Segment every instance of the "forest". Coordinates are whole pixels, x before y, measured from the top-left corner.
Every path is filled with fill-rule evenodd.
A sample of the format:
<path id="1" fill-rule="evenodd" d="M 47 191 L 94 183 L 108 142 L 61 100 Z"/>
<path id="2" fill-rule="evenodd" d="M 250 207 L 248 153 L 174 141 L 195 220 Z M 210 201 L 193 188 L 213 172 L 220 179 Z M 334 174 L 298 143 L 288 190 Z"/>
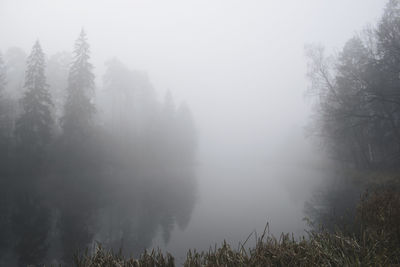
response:
<path id="1" fill-rule="evenodd" d="M 51 263 L 60 259 L 68 265 L 72 262 L 74 253 L 92 248 L 96 242 L 117 250 L 121 249 L 128 255 L 141 252 L 150 245 L 156 234 L 162 229 L 162 238 L 168 243 L 170 233 L 176 224 L 181 228 L 185 228 L 190 218 L 192 209 L 196 199 L 195 166 L 196 132 L 190 109 L 186 104 L 175 105 L 171 92 L 167 92 L 163 100 L 159 101 L 146 73 L 129 69 L 116 58 L 107 61 L 101 87 L 96 85 L 86 32 L 82 30 L 74 46 L 73 54 L 63 52 L 47 57 L 39 41 L 35 42 L 28 56 L 18 47 L 10 48 L 4 55 L 0 55 L 0 92 L 1 96 L 0 141 L 1 172 L 0 187 L 0 265 L 5 266 Z"/>

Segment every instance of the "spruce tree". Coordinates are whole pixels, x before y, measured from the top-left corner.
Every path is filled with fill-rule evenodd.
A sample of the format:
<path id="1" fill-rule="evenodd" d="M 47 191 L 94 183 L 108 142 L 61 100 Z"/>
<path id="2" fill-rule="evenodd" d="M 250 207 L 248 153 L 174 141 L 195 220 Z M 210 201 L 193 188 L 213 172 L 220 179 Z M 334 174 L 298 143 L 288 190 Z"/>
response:
<path id="1" fill-rule="evenodd" d="M 38 41 L 34 45 L 31 53 L 27 60 L 27 66 L 24 86 L 25 92 L 21 100 L 23 112 L 16 122 L 15 134 L 17 146 L 17 162 L 14 172 L 14 184 L 11 188 L 14 192 L 15 203 L 12 216 L 12 226 L 14 234 L 16 238 L 15 251 L 18 256 L 18 261 L 20 266 L 24 266 L 32 264 L 42 264 L 48 248 L 48 245 L 46 241 L 50 226 L 50 212 L 48 208 L 44 203 L 41 190 L 42 166 L 45 155 L 46 147 L 49 143 L 51 138 L 53 121 L 51 114 L 52 103 L 45 76 L 45 63 L 44 54 Z"/>
<path id="2" fill-rule="evenodd" d="M 67 92 L 67 98 L 64 109 L 64 115 L 62 119 L 62 125 L 65 136 L 82 138 L 80 137 L 87 135 L 93 123 L 93 116 L 95 112 L 95 107 L 92 101 L 92 97 L 94 93 L 94 75 L 92 72 L 93 67 L 89 61 L 90 57 L 89 45 L 86 38 L 86 34 L 83 29 L 75 44 L 74 55 L 74 59 L 69 74 Z"/>
<path id="3" fill-rule="evenodd" d="M 44 54 L 38 41 L 34 45 L 31 53 L 27 61 L 27 67 L 25 75 L 25 81 L 24 86 L 25 92 L 21 102 L 23 111 L 16 123 L 15 135 L 16 135 L 18 145 L 25 155 L 37 158 L 43 154 L 43 150 L 49 143 L 51 138 L 53 122 L 51 114 L 51 109 L 53 105 L 46 81 L 45 72 L 45 63 Z"/>
<path id="4" fill-rule="evenodd" d="M 95 189 L 100 188 L 97 179 L 99 176 L 97 171 L 101 168 L 97 164 L 97 153 L 94 151 L 97 145 L 94 132 L 94 115 L 96 110 L 92 101 L 94 93 L 94 75 L 92 72 L 93 67 L 90 62 L 89 47 L 85 32 L 82 30 L 75 44 L 73 61 L 70 68 L 68 80 L 67 93 L 67 97 L 64 109 L 64 114 L 61 120 L 61 124 L 63 132 L 61 140 L 62 144 L 62 150 L 59 154 L 63 156 L 60 159 L 63 169 L 60 175 L 60 183 L 63 189 L 59 194 L 60 220 L 58 224 L 60 232 L 60 236 L 63 247 L 63 261 L 69 265 L 73 258 L 73 254 L 78 250 L 84 250 L 92 242 L 93 236 L 92 220 L 96 209 L 97 203 L 95 199 Z M 86 200 L 84 204 L 81 203 L 82 198 Z"/>

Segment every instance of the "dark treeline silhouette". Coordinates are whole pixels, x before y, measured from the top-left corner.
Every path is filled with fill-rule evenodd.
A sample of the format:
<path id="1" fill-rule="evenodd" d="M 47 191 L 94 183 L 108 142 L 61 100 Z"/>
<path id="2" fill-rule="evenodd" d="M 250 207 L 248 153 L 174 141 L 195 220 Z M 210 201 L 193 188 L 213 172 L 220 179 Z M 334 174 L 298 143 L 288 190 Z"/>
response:
<path id="1" fill-rule="evenodd" d="M 349 40 L 335 59 L 324 57 L 322 47 L 308 47 L 307 51 L 310 61 L 310 75 L 314 92 L 318 96 L 319 132 L 326 142 L 335 158 L 358 168 L 374 168 L 396 166 L 400 163 L 400 94 L 399 90 L 400 84 L 399 72 L 400 68 L 400 16 L 399 1 L 389 1 L 382 17 L 376 29 L 370 28 Z"/>
<path id="2" fill-rule="evenodd" d="M 160 232 L 166 243 L 175 224 L 184 229 L 189 221 L 196 195 L 195 182 L 195 166 L 196 132 L 189 108 L 184 104 L 176 106 L 169 91 L 162 102 L 157 100 L 155 92 L 145 73 L 130 70 L 115 58 L 107 62 L 102 87 L 96 89 L 93 67 L 90 62 L 89 45 L 83 30 L 75 44 L 73 54 L 59 53 L 47 59 L 38 41 L 34 45 L 28 57 L 20 48 L 10 48 L 4 55 L 0 55 L 0 265 L 6 266 L 50 263 L 55 261 L 70 264 L 77 250 L 91 249 L 94 242 L 100 242 L 105 246 L 116 250 L 122 249 L 125 254 L 139 253 L 151 245 L 154 237 Z"/>
<path id="3" fill-rule="evenodd" d="M 306 51 L 309 61 L 309 75 L 311 83 L 311 93 L 315 96 L 316 104 L 316 122 L 314 131 L 321 139 L 330 156 L 340 165 L 339 172 L 333 175 L 341 178 L 334 180 L 325 191 L 316 195 L 313 201 L 315 205 L 308 203 L 306 209 L 309 215 L 318 222 L 323 224 L 327 227 L 333 229 L 338 220 L 344 220 L 340 223 L 346 224 L 346 215 L 353 214 L 363 188 L 368 186 L 368 175 L 380 176 L 378 180 L 397 172 L 400 165 L 400 25 L 400 0 L 389 0 L 383 14 L 376 27 L 369 27 L 346 42 L 343 48 L 336 56 L 326 57 L 322 46 L 311 45 L 306 47 Z"/>

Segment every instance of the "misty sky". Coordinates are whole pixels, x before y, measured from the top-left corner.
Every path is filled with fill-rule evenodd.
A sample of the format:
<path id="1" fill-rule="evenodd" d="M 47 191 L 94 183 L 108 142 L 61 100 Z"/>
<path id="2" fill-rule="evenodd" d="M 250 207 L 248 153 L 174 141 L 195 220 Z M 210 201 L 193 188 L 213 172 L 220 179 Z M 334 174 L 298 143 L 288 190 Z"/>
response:
<path id="1" fill-rule="evenodd" d="M 243 176 L 230 177 L 210 169 L 217 165 L 233 166 L 240 162 L 240 166 L 256 162 L 267 162 L 282 147 L 287 148 L 287 140 L 295 135 L 302 136 L 310 111 L 309 103 L 304 96 L 307 85 L 304 45 L 308 43 L 320 43 L 326 46 L 329 53 L 339 50 L 350 37 L 369 23 L 375 23 L 384 9 L 385 0 L 313 0 L 259 1 L 215 0 L 191 1 L 161 0 L 157 1 L 87 0 L 0 0 L 0 50 L 4 53 L 9 46 L 18 46 L 28 52 L 36 39 L 40 40 L 45 53 L 49 56 L 59 51 L 71 51 L 81 28 L 85 27 L 91 47 L 92 61 L 96 68 L 97 84 L 100 88 L 105 61 L 115 56 L 131 68 L 147 71 L 160 97 L 169 88 L 177 100 L 187 102 L 193 112 L 199 132 L 200 150 L 199 163 L 208 165 L 209 169 L 202 169 L 199 174 L 200 192 L 205 188 L 209 192 L 207 206 L 218 200 L 220 193 L 217 189 L 210 189 L 210 184 L 217 179 L 221 179 L 220 185 L 230 180 L 245 178 L 257 182 L 265 178 L 265 170 L 253 170 L 256 176 L 250 178 L 247 167 L 240 168 L 236 166 L 235 173 L 243 173 Z M 199 216 L 207 210 L 199 208 L 193 215 L 194 226 L 189 226 L 188 231 L 198 237 L 217 223 Z M 234 186 L 243 190 L 240 196 L 254 196 L 247 204 L 257 204 L 266 199 L 257 197 L 256 193 L 262 194 L 261 187 L 244 188 L 241 182 L 235 181 Z M 217 207 L 208 212 L 209 216 L 221 213 Z M 289 215 L 293 210 L 289 209 L 281 217 L 289 219 Z M 252 226 L 241 232 L 245 239 Z M 201 242 L 210 242 L 209 235 L 205 234 Z M 236 192 L 231 192 L 231 200 L 237 196 Z M 276 202 L 273 193 L 268 200 Z M 180 246 L 194 246 L 191 242 Z M 279 231 L 291 231 L 278 227 Z M 173 237 L 172 246 L 177 242 Z M 268 179 L 278 179 L 279 175 Z M 275 195 L 283 195 L 277 190 Z M 259 226 L 265 221 L 258 221 Z M 217 236 L 220 242 L 223 237 Z"/>

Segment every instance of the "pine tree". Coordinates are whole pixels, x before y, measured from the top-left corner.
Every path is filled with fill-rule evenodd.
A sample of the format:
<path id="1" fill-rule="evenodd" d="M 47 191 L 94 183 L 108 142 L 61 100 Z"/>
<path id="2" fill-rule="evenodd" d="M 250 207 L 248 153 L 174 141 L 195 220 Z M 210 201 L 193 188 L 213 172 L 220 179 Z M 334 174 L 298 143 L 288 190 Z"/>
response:
<path id="1" fill-rule="evenodd" d="M 98 163 L 98 154 L 95 149 L 100 145 L 96 142 L 94 127 L 94 117 L 96 110 L 92 100 L 94 93 L 94 75 L 92 72 L 93 67 L 89 61 L 89 45 L 84 31 L 82 30 L 75 44 L 74 54 L 74 58 L 69 72 L 66 102 L 64 108 L 64 114 L 61 120 L 61 124 L 63 132 L 61 140 L 61 147 L 62 151 L 58 153 L 63 156 L 59 159 L 64 169 L 60 174 L 60 180 L 63 190 L 58 192 L 59 202 L 60 216 L 58 224 L 61 242 L 63 246 L 63 261 L 69 265 L 73 258 L 73 254 L 78 250 L 84 250 L 92 242 L 93 236 L 92 218 L 97 206 L 96 194 L 94 188 L 99 188 L 99 184 L 98 180 L 100 167 Z M 83 206 L 81 202 L 82 198 L 86 200 Z M 68 197 L 69 201 L 65 201 Z"/>
<path id="2" fill-rule="evenodd" d="M 16 238 L 16 243 L 14 249 L 18 256 L 18 261 L 20 266 L 25 266 L 29 264 L 41 264 L 46 254 L 48 246 L 46 242 L 50 227 L 50 212 L 48 208 L 44 203 L 40 189 L 40 182 L 42 171 L 42 165 L 45 154 L 45 150 L 51 139 L 53 120 L 51 114 L 52 102 L 46 81 L 45 72 L 45 65 L 44 54 L 38 41 L 34 45 L 31 53 L 27 61 L 27 66 L 24 86 L 25 92 L 21 100 L 23 111 L 16 123 L 15 135 L 17 144 L 17 165 L 14 171 L 14 186 L 11 187 L 15 198 L 13 210 L 11 215 L 13 232 Z"/>
<path id="3" fill-rule="evenodd" d="M 62 126 L 64 131 L 64 135 L 70 137 L 76 137 L 81 138 L 83 136 L 87 135 L 88 131 L 93 124 L 93 115 L 95 112 L 95 107 L 92 101 L 92 97 L 94 93 L 94 75 L 92 72 L 93 67 L 89 61 L 90 57 L 89 45 L 87 42 L 86 34 L 83 29 L 75 44 L 74 54 L 74 60 L 70 69 L 68 80 L 67 97 L 64 109 L 64 115 L 62 119 Z"/>
<path id="4" fill-rule="evenodd" d="M 38 41 L 34 45 L 31 53 L 27 61 L 27 68 L 25 76 L 25 85 L 24 83 L 25 92 L 21 101 L 23 112 L 16 122 L 15 134 L 19 148 L 22 149 L 24 154 L 28 156 L 35 156 L 36 159 L 40 154 L 41 156 L 46 145 L 50 142 L 52 131 L 53 120 L 51 114 L 51 109 L 53 105 L 46 81 L 45 72 L 45 65 L 44 54 Z"/>

